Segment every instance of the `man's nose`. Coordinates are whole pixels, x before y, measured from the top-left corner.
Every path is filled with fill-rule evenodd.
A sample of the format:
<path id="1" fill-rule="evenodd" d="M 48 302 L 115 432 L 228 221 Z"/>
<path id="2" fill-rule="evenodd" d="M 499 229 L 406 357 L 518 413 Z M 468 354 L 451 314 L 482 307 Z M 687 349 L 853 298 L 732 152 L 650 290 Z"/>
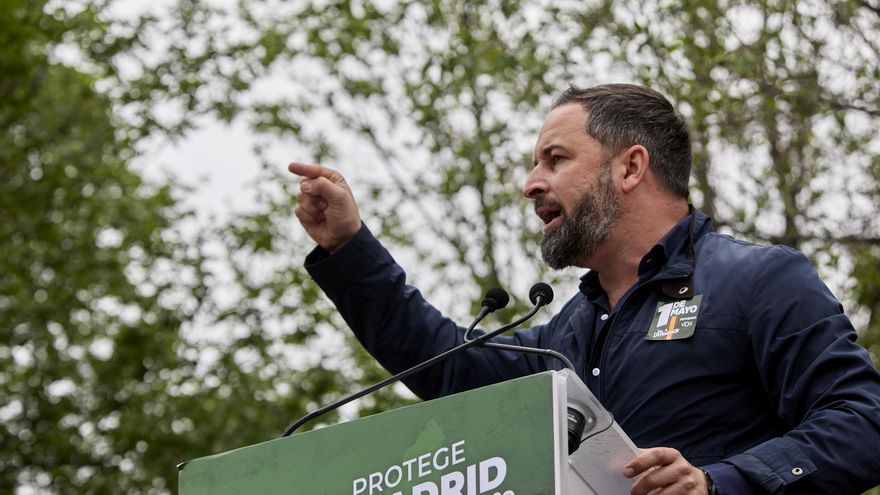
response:
<path id="1" fill-rule="evenodd" d="M 547 193 L 548 189 L 548 183 L 539 166 L 532 169 L 532 170 L 527 177 L 522 192 L 523 196 L 529 199 L 538 199 Z"/>

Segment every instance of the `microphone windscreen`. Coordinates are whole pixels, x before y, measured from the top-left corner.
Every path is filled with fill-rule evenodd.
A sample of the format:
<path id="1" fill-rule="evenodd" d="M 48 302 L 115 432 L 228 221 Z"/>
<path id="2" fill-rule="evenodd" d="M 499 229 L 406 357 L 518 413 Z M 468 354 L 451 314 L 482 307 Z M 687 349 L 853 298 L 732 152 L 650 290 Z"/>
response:
<path id="1" fill-rule="evenodd" d="M 531 287 L 529 294 L 529 298 L 532 303 L 536 305 L 539 303 L 538 298 L 541 297 L 540 303 L 543 305 L 549 304 L 553 299 L 553 289 L 547 284 L 542 282 L 538 282 Z"/>
<path id="2" fill-rule="evenodd" d="M 508 293 L 503 289 L 495 287 L 488 290 L 484 298 L 481 303 L 483 307 L 487 307 L 492 311 L 505 307 L 509 302 L 510 299 Z"/>

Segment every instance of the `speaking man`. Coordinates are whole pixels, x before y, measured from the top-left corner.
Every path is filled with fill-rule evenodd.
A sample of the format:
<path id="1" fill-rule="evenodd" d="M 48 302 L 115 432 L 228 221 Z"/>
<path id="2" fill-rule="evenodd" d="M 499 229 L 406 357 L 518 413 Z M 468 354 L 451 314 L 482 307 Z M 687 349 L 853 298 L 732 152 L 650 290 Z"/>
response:
<path id="1" fill-rule="evenodd" d="M 839 303 L 821 281 L 804 255 L 788 247 L 755 245 L 713 232 L 711 219 L 687 203 L 691 153 L 688 127 L 672 105 L 658 92 L 641 86 L 615 84 L 582 89 L 573 86 L 558 96 L 538 135 L 532 168 L 522 191 L 545 225 L 541 250 L 545 263 L 554 268 L 573 266 L 589 268 L 577 292 L 549 322 L 498 340 L 561 351 L 574 363 L 579 375 L 637 445 L 646 449 L 624 469 L 627 477 L 636 478 L 632 494 L 783 493 L 858 493 L 880 482 L 880 378 Z M 362 223 L 352 194 L 340 173 L 315 165 L 292 163 L 289 171 L 302 177 L 296 216 L 318 246 L 305 260 L 309 272 L 336 305 L 363 345 L 391 372 L 399 372 L 461 343 L 464 330 L 428 304 L 414 287 L 406 285 L 404 272 Z M 422 398 L 431 398 L 562 366 L 553 359 L 474 347 L 405 381 Z"/>

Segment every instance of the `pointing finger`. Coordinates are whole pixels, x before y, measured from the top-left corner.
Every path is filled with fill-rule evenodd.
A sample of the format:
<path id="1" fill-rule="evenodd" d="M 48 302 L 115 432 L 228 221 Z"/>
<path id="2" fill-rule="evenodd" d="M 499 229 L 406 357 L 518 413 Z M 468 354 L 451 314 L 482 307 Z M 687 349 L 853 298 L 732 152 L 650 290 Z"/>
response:
<path id="1" fill-rule="evenodd" d="M 293 162 L 288 165 L 288 170 L 292 173 L 299 176 L 309 178 L 318 178 L 321 174 L 321 166 L 313 164 L 308 164 L 296 162 Z"/>
<path id="2" fill-rule="evenodd" d="M 310 179 L 315 179 L 320 177 L 324 177 L 335 183 L 344 182 L 343 176 L 338 172 L 332 169 L 315 164 L 308 164 L 296 162 L 289 163 L 288 170 L 293 174 Z"/>

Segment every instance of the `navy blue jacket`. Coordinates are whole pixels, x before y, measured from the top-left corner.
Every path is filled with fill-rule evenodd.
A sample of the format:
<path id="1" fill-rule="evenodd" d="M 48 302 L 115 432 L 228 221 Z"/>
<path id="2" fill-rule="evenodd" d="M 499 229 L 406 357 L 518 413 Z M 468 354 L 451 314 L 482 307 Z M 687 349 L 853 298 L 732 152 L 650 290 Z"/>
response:
<path id="1" fill-rule="evenodd" d="M 636 444 L 643 448 L 661 446 L 677 448 L 688 461 L 709 471 L 723 493 L 858 493 L 880 482 L 880 378 L 840 305 L 820 279 L 804 255 L 790 248 L 758 246 L 713 232 L 710 218 L 697 211 L 693 220 L 693 247 L 687 218 L 673 228 L 642 258 L 638 281 L 611 311 L 595 271 L 583 276 L 580 291 L 547 323 L 497 340 L 557 350 L 569 357 L 586 383 Z M 416 288 L 406 285 L 404 272 L 365 227 L 333 257 L 318 247 L 306 260 L 307 269 L 337 307 L 362 344 L 392 373 L 401 371 L 461 343 L 464 330 L 426 302 Z M 554 359 L 474 347 L 409 379 L 406 383 L 418 396 L 428 399 L 562 366 Z M 662 287 L 691 278 L 694 295 L 702 296 L 694 333 L 690 338 L 662 341 L 645 340 L 660 305 L 671 300 Z"/>

